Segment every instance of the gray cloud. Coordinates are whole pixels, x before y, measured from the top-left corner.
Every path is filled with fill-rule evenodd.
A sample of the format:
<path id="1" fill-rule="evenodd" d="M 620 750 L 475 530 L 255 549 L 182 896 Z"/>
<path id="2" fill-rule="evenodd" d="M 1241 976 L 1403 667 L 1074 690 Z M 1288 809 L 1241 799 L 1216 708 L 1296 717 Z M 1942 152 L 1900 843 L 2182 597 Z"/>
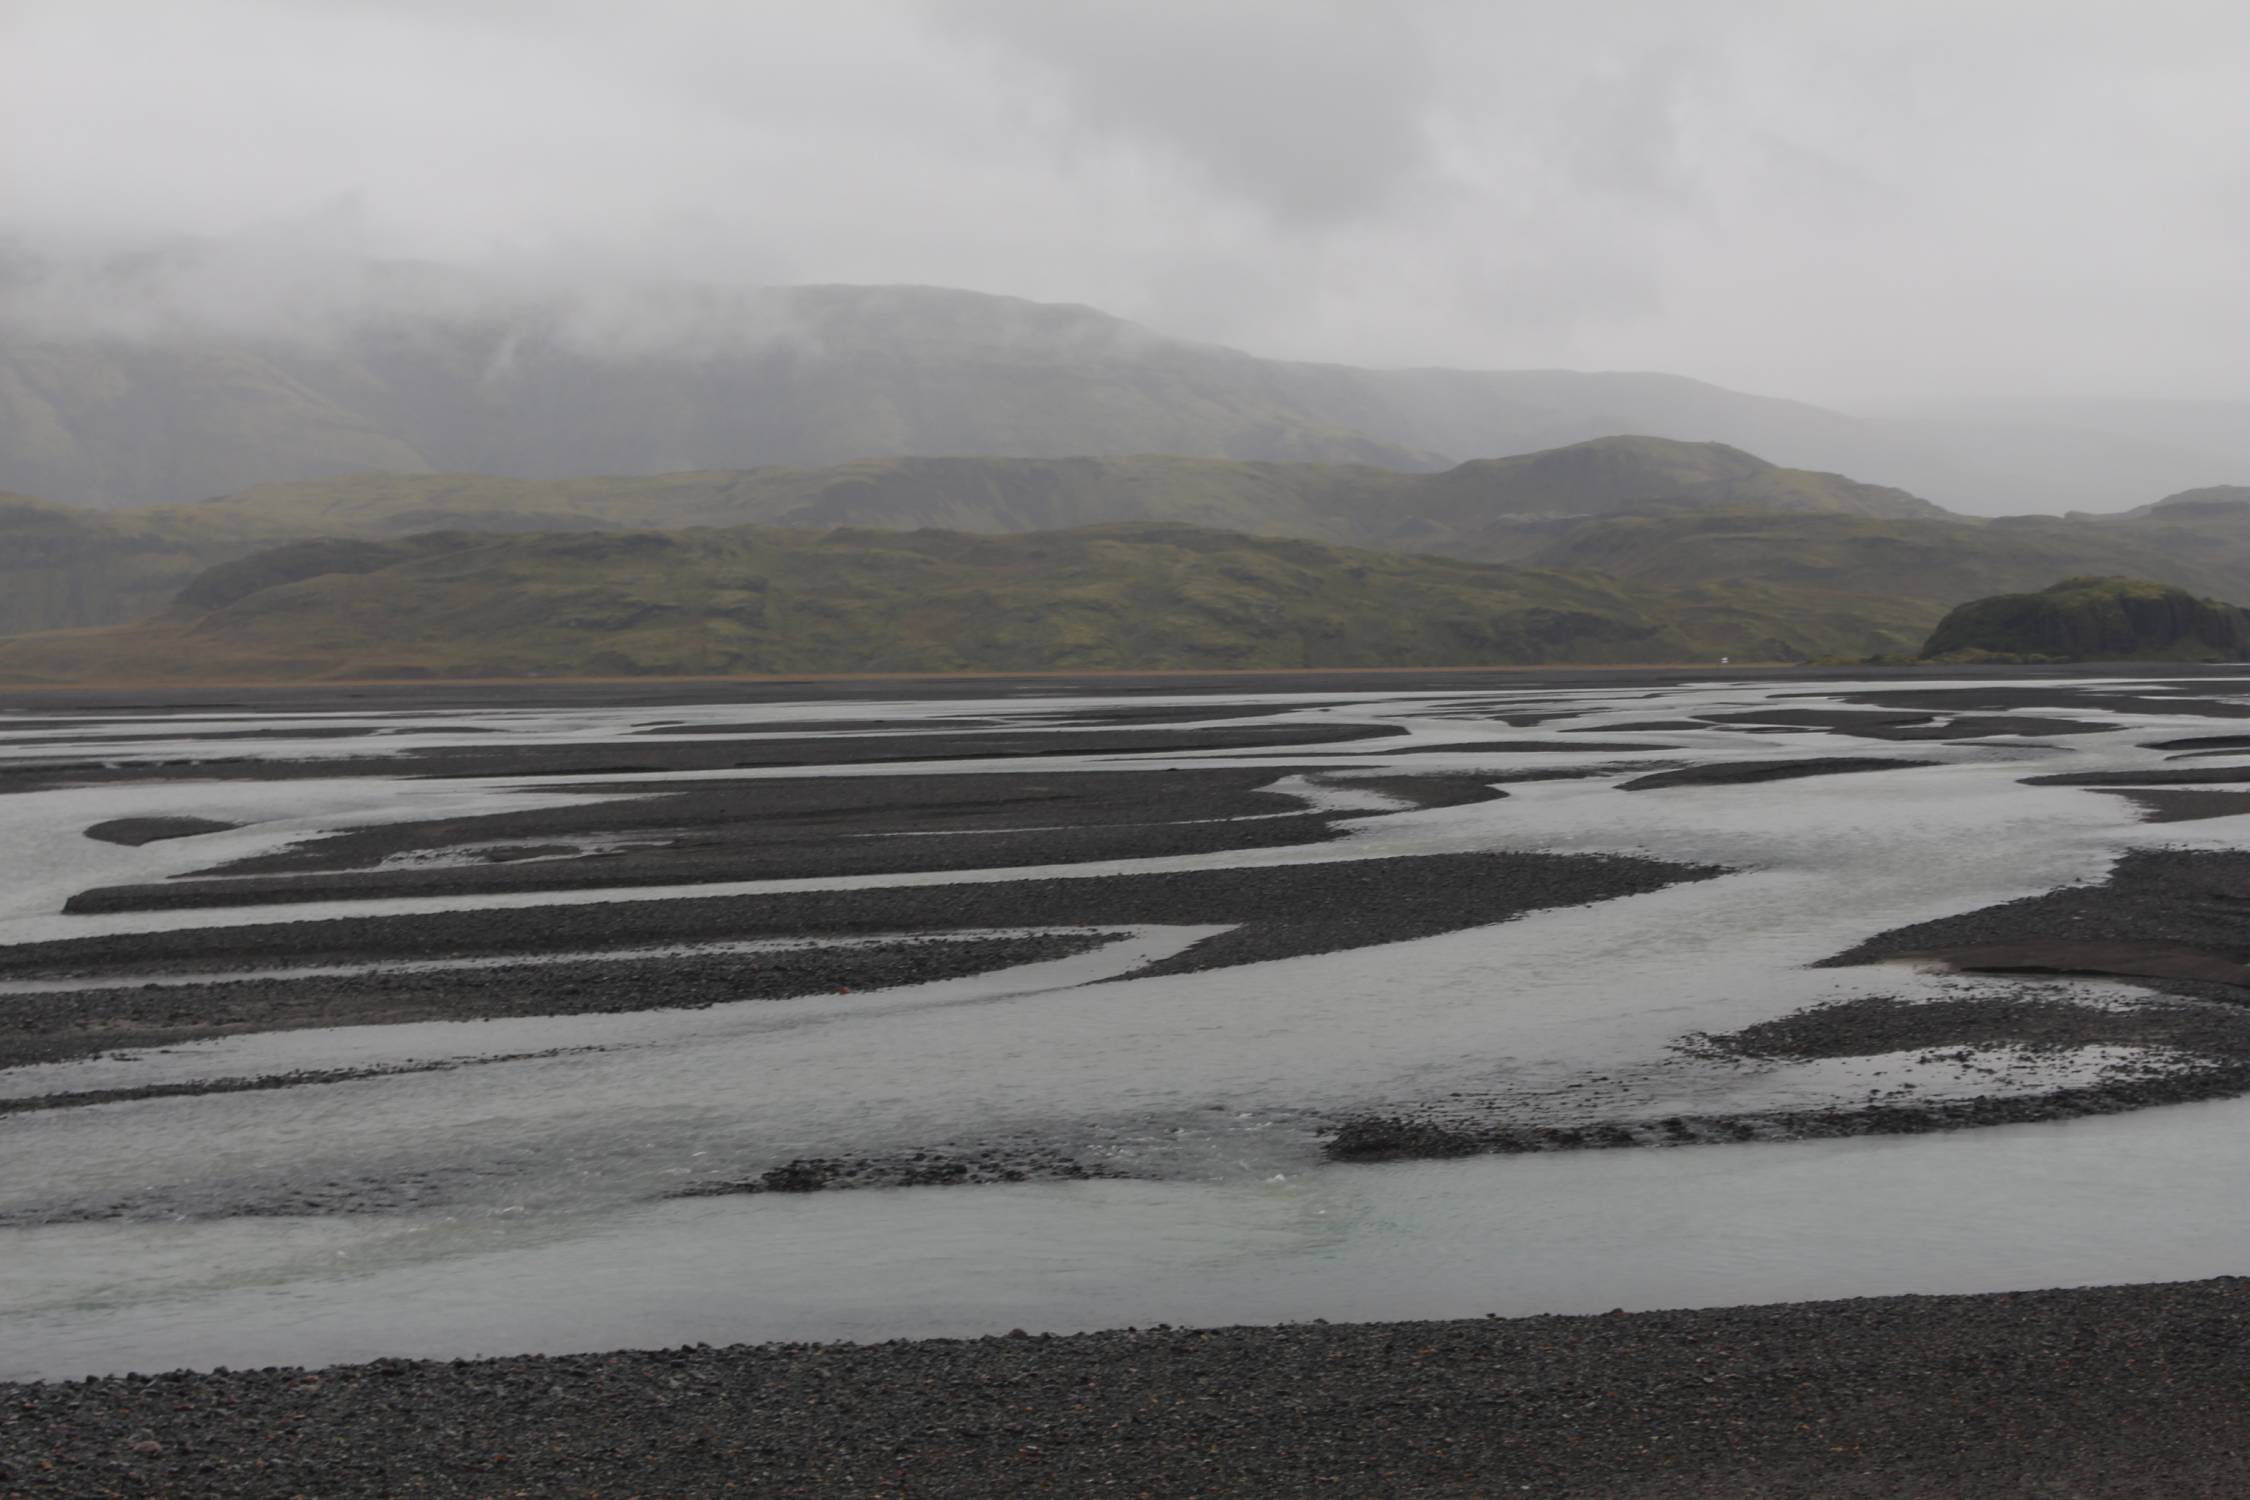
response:
<path id="1" fill-rule="evenodd" d="M 1320 226 L 1378 213 L 1428 164 L 1422 114 L 1431 102 L 1428 49 L 1405 8 L 1332 0 L 1084 0 L 1068 5 L 1026 0 L 934 5 L 931 15 L 967 36 L 982 36 L 1050 71 L 1076 129 L 1098 135 L 1114 134 L 1176 153 L 1218 188 L 1258 204 L 1288 226 Z"/>
<path id="2" fill-rule="evenodd" d="M 98 251 L 191 239 L 222 247 L 193 274 L 141 267 L 139 300 L 79 275 L 45 283 L 48 316 L 250 318 L 300 330 L 389 288 L 365 263 L 403 258 L 465 268 L 458 288 L 599 288 L 587 326 L 627 340 L 695 327 L 692 297 L 660 318 L 614 288 L 670 279 L 735 289 L 783 281 L 926 282 L 1082 303 L 1270 354 L 1388 363 L 1659 368 L 1810 399 L 2013 393 L 2250 397 L 2250 12 L 2221 0 L 1894 0 L 1875 6 L 1832 0 L 1492 0 L 848 0 L 747 6 L 725 0 L 0 0 L 0 232 L 71 265 Z"/>

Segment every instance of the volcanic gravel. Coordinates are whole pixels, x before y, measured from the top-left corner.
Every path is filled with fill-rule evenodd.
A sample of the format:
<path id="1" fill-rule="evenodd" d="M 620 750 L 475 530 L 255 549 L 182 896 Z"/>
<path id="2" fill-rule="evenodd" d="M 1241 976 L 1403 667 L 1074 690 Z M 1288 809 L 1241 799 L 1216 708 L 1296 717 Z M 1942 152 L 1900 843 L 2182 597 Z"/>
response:
<path id="1" fill-rule="evenodd" d="M 626 785 L 572 789 L 618 798 L 536 810 L 363 828 L 214 868 L 217 880 L 182 879 L 77 892 L 65 908 L 74 913 L 253 905 L 335 899 L 574 889 L 1069 864 L 1277 847 L 1339 839 L 1345 822 L 1382 814 L 1308 812 L 1303 798 L 1264 790 L 1288 770 L 1231 768 L 704 781 L 660 791 Z M 1417 807 L 1462 805 L 1505 795 L 1472 776 L 1433 775 L 1338 781 L 1337 786 L 1381 790 Z M 453 851 L 464 862 L 376 867 L 391 859 L 425 859 Z"/>
<path id="2" fill-rule="evenodd" d="M 1729 1033 L 1697 1037 L 1699 1048 L 1750 1058 L 1800 1060 L 1865 1056 L 1907 1051 L 2002 1046 L 2067 1050 L 2093 1045 L 2170 1047 L 2214 1057 L 2250 1059 L 2250 1009 L 2231 1005 L 2151 997 L 2127 1004 L 2092 1004 L 2040 988 L 1908 1002 L 1881 996 L 1861 997 L 1813 1007 Z"/>
<path id="3" fill-rule="evenodd" d="M 1989 685 L 1962 688 L 1874 690 L 1847 694 L 1844 702 L 1891 709 L 1921 709 L 1949 713 L 2009 713 L 2026 708 L 2071 710 L 2104 709 L 2136 714 L 2180 714 L 2224 718 L 2250 718 L 2250 705 L 2202 695 L 2241 692 L 2245 686 L 2239 681 L 2197 680 L 2194 693 L 2147 695 L 2117 692 L 2094 685 L 2083 688 L 2062 684 Z"/>
<path id="4" fill-rule="evenodd" d="M 925 734 L 970 728 L 997 727 L 1002 721 L 986 717 L 944 716 L 903 719 L 814 719 L 685 723 L 677 720 L 637 725 L 631 733 L 654 736 L 701 735 L 741 736 L 775 734 L 810 735 L 860 733 Z"/>
<path id="5" fill-rule="evenodd" d="M 2191 1283 L 1563 1317 L 1201 1330 L 1167 1328 L 864 1345 L 777 1345 L 162 1375 L 0 1388 L 0 1495 L 296 1497 L 1059 1495 L 1191 1497 L 1535 1495 L 1580 1500 L 1935 1500 L 2174 1500 L 2250 1493 L 2250 1284 L 2233 1278 Z"/>
<path id="6" fill-rule="evenodd" d="M 2007 1080 L 2016 1087 L 1984 1095 L 1923 1099 L 1908 1085 L 1851 1105 L 1729 1113 L 1560 1121 L 1540 1118 L 1544 1101 L 1468 1095 L 1346 1118 L 1323 1148 L 1331 1160 L 1369 1162 L 1545 1151 L 1812 1139 L 1931 1131 L 2073 1118 L 2250 1093 L 2250 1008 L 2200 999 L 2154 997 L 2125 1006 L 2092 1005 L 2056 993 L 1989 993 L 1920 1003 L 1869 996 L 1817 1007 L 1725 1035 L 1692 1035 L 1679 1045 L 1685 1055 L 1720 1062 L 1862 1057 L 1904 1052 Z M 2144 1049 L 2137 1058 L 2108 1067 L 2092 1082 L 2079 1078 L 2029 1092 L 2021 1084 L 2071 1069 L 2073 1052 L 2089 1045 Z"/>
<path id="7" fill-rule="evenodd" d="M 437 1072 L 563 1055 L 567 1051 L 591 1049 L 555 1049 L 546 1051 L 488 1055 L 426 1062 L 317 1069 L 297 1069 L 265 1074 L 164 1084 L 132 1085 L 0 1099 L 0 1116 L 164 1098 L 254 1092 Z M 57 1214 L 48 1209 L 0 1211 L 0 1224 L 32 1224 L 85 1221 L 128 1216 L 113 1205 L 89 1211 L 81 1207 Z M 253 1213 L 296 1213 L 317 1206 L 307 1198 L 281 1207 L 252 1204 L 245 1211 Z M 169 1219 L 186 1217 L 175 1203 L 165 1203 L 153 1217 Z M 346 1211 L 338 1206 L 322 1204 L 329 1211 Z"/>
<path id="8" fill-rule="evenodd" d="M 97 823 L 84 830 L 86 837 L 100 841 L 129 846 L 142 846 L 150 843 L 231 830 L 242 825 L 192 816 L 124 818 Z"/>
<path id="9" fill-rule="evenodd" d="M 2107 732 L 2117 726 L 2092 721 L 2033 716 L 1974 715 L 1942 719 L 1929 713 L 1802 709 L 1761 709 L 1708 716 L 1704 727 L 1743 725 L 1804 727 L 1855 737 L 1892 741 L 1971 739 L 2001 736 L 2064 735 Z"/>
<path id="10" fill-rule="evenodd" d="M 2250 750 L 2250 735 L 2215 735 L 2178 738 L 2143 743 L 2141 748 L 2162 751 L 2206 750 L 2211 751 L 2234 750 Z"/>
<path id="11" fill-rule="evenodd" d="M 1678 786 L 1751 784 L 1826 775 L 1845 774 L 1932 765 L 1939 762 L 1888 758 L 1840 757 L 1823 757 L 1786 760 L 1708 763 L 1661 771 L 1622 782 L 1619 790 L 1638 791 Z"/>
<path id="12" fill-rule="evenodd" d="M 1662 719 L 1654 720 L 1565 727 L 1558 732 L 1570 734 L 1609 733 L 1654 733 L 1709 730 L 1715 726 L 1711 722 L 1695 719 Z"/>
<path id="13" fill-rule="evenodd" d="M 377 726 L 306 725 L 225 730 L 200 728 L 190 736 L 197 741 L 286 740 L 330 740 L 372 737 L 389 731 Z M 177 727 L 160 727 L 156 729 L 8 737 L 0 734 L 0 745 L 35 749 L 47 746 L 124 743 L 175 740 L 182 737 Z M 486 729 L 448 726 L 444 733 L 487 733 Z"/>
<path id="14" fill-rule="evenodd" d="M 591 950 L 730 938 L 839 936 L 1030 927 L 1239 924 L 1139 973 L 1182 972 L 1400 941 L 1497 922 L 1536 909 L 1586 904 L 1728 873 L 1719 867 L 1610 855 L 1499 852 L 1361 859 L 1178 872 L 609 902 L 201 928 L 25 943 L 0 950 L 0 973 L 43 977 L 124 976 L 433 957 Z"/>
<path id="15" fill-rule="evenodd" d="M 1354 753 L 1394 756 L 1479 753 L 1529 754 L 1544 753 L 1583 754 L 1677 751 L 1683 747 L 1677 745 L 1637 742 L 1573 741 L 1521 739 L 1454 742 L 1420 745 Z"/>
<path id="16" fill-rule="evenodd" d="M 2250 814 L 2250 792 L 2233 791 L 2104 789 L 2108 794 L 2122 797 L 2140 809 L 2142 822 L 2157 823 L 2191 821 Z"/>
<path id="17" fill-rule="evenodd" d="M 1224 702 L 1214 706 L 1156 705 L 1079 709 L 1057 708 L 1026 708 L 1020 711 L 1022 717 L 1058 726 L 1172 725 L 1210 721 L 1261 718 L 1313 708 L 1349 706 L 1348 701 L 1307 702 L 1272 704 Z M 921 733 L 972 726 L 998 726 L 1007 721 L 991 717 L 945 716 L 907 719 L 847 719 L 651 724 L 634 731 L 643 734 L 680 734 L 857 733 L 873 731 Z"/>
<path id="18" fill-rule="evenodd" d="M 121 782 L 296 779 L 383 776 L 451 778 L 624 775 L 663 772 L 1151 753 L 1174 754 L 1215 749 L 1287 748 L 1393 737 L 1406 733 L 1400 725 L 1336 723 L 1222 725 L 1188 729 L 1038 729 L 800 738 L 621 739 L 598 743 L 494 743 L 445 747 L 411 746 L 383 756 L 350 755 L 296 759 L 192 754 L 149 760 L 29 761 L 0 765 L 0 793 Z"/>
<path id="19" fill-rule="evenodd" d="M 2250 1003 L 2250 861 L 2250 853 L 2231 850 L 2134 850 L 2123 854 L 2102 883 L 2079 885 L 1884 932 L 1825 962 L 1830 967 L 1903 959 L 1941 961 L 1965 970 L 2096 974 L 2148 981 L 2184 982 L 2199 987 L 2194 991 Z"/>
<path id="20" fill-rule="evenodd" d="M 1100 1165 L 1090 1166 L 1067 1152 L 1029 1140 L 960 1149 L 940 1149 L 871 1157 L 800 1157 L 770 1168 L 751 1178 L 704 1180 L 683 1188 L 675 1197 L 705 1197 L 774 1193 L 793 1194 L 857 1188 L 1003 1184 L 1033 1181 L 1079 1181 L 1123 1175 Z"/>
<path id="21" fill-rule="evenodd" d="M 1118 934 L 1090 932 L 940 939 L 920 938 L 836 947 L 814 945 L 749 953 L 684 953 L 656 958 L 499 964 L 453 969 L 360 972 L 316 976 L 0 994 L 0 1069 L 237 1034 L 310 1028 L 702 1008 L 725 1003 L 886 988 L 962 977 L 1088 951 Z"/>
<path id="22" fill-rule="evenodd" d="M 2157 768 L 2123 771 L 2057 773 L 2024 778 L 2026 785 L 2107 788 L 2125 786 L 2172 786 L 2239 783 L 2250 781 L 2250 766 L 2163 769 Z"/>
<path id="23" fill-rule="evenodd" d="M 1214 706 L 1156 705 L 1070 709 L 1034 709 L 1027 712 L 1075 726 L 1097 726 L 1143 724 L 1172 724 L 1231 719 L 1263 717 L 1305 709 L 1350 706 L 1347 701 L 1307 702 L 1280 704 L 1222 703 Z"/>

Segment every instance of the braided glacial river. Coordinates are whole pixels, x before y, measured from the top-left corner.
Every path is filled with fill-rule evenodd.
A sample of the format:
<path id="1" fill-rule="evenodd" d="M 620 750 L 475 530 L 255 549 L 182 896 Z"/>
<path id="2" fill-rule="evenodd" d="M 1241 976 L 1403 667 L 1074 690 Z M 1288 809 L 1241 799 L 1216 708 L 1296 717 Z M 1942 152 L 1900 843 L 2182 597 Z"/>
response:
<path id="1" fill-rule="evenodd" d="M 2221 744 L 2250 712 L 2250 683 L 2081 677 L 2056 682 L 1647 681 L 1470 690 L 452 710 L 0 715 L 0 1033 L 37 1042 L 0 1071 L 0 1378 L 748 1341 L 1585 1311 L 2189 1278 L 2250 1270 L 2250 1099 L 2231 1094 L 1897 1127 L 1905 1109 L 2095 1097 L 2177 1059 L 2125 1036 L 1758 1051 L 1709 1043 L 1849 1001 L 1912 1009 L 2026 996 L 2098 1015 L 2148 1002 L 2128 971 L 1964 972 L 1928 961 L 1819 965 L 1883 933 L 2105 879 L 2129 850 L 2242 850 L 2250 821 L 2224 800 L 2174 822 L 2104 785 L 2033 784 L 2041 776 L 2250 778 L 2250 744 Z M 1637 884 L 1602 898 L 1528 896 L 1495 921 L 1439 916 L 1412 870 L 1482 870 L 1468 856 L 1634 856 Z M 895 950 L 906 915 L 928 970 L 734 1000 L 724 986 L 816 947 L 840 967 Z M 807 874 L 774 862 L 780 814 L 656 817 L 657 798 L 811 783 L 838 802 L 790 825 Z M 1062 850 L 1094 824 L 1072 789 L 1121 772 L 1146 779 L 1144 831 L 1106 811 L 1088 857 L 990 864 L 976 841 Z M 1406 1117 L 1506 1149 L 1339 1153 L 1343 1123 Z M 853 822 L 851 788 L 962 790 L 987 777 L 975 811 Z M 1359 905 L 1301 906 L 1310 881 L 1346 864 L 1371 876 Z M 903 748 L 865 759 L 749 753 L 782 740 L 852 746 L 879 736 Z M 434 985 L 475 999 L 456 1018 L 365 999 Z M 141 820 L 206 819 L 180 836 L 114 843 L 86 829 Z M 565 825 L 582 810 L 645 806 L 648 828 Z M 1260 924 L 1291 935 L 1219 962 L 1196 958 Z M 1253 788 L 1235 805 L 1186 800 L 1222 773 Z M 321 866 L 287 861 L 342 834 L 370 842 Z M 204 996 L 260 1014 L 197 1030 Z M 2166 1002 L 2232 1013 L 2220 983 Z M 1022 961 L 931 959 L 1016 942 Z M 806 1184 L 802 1162 L 859 1164 Z M 919 891 L 962 915 L 917 917 Z M 1133 740 L 1096 726 L 1130 710 Z"/>

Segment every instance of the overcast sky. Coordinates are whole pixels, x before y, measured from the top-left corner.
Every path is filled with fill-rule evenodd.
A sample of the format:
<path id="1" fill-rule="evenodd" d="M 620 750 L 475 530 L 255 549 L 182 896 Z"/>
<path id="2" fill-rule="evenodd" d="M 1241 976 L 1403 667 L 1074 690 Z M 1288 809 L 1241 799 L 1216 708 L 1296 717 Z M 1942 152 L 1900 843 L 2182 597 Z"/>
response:
<path id="1" fill-rule="evenodd" d="M 300 237 L 315 247 L 597 277 L 656 273 L 728 281 L 922 282 L 1093 304 L 1168 330 L 1280 355 L 1371 363 L 1662 369 L 1810 400 L 1921 394 L 2132 394 L 2250 398 L 2250 6 L 2234 0 L 757 0 L 0 0 L 0 205 L 9 235 L 47 246 L 161 235 Z"/>

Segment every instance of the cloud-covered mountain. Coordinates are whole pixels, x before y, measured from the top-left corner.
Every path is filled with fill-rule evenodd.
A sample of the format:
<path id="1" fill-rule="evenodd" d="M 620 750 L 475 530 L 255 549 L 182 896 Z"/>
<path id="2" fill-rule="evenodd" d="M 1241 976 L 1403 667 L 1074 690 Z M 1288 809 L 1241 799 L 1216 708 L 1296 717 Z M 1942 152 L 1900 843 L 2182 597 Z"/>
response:
<path id="1" fill-rule="evenodd" d="M 955 455 L 1042 458 L 1160 455 L 1431 470 L 1624 433 L 1732 445 L 1796 467 L 1852 473 L 1973 511 L 2114 509 L 2163 490 L 2239 477 L 2203 448 L 2098 432 L 2043 442 L 2034 428 L 1875 421 L 1665 374 L 1546 371 L 1381 370 L 1273 360 L 1166 336 L 1088 308 L 923 287 L 821 286 L 733 291 L 671 283 L 609 290 L 495 283 L 434 267 L 369 263 L 308 278 L 284 258 L 267 268 L 184 253 L 87 269 L 18 266 L 0 289 L 0 489 L 104 508 L 178 502 L 269 484 L 363 473 L 470 473 L 535 478 L 838 464 L 866 458 Z"/>

